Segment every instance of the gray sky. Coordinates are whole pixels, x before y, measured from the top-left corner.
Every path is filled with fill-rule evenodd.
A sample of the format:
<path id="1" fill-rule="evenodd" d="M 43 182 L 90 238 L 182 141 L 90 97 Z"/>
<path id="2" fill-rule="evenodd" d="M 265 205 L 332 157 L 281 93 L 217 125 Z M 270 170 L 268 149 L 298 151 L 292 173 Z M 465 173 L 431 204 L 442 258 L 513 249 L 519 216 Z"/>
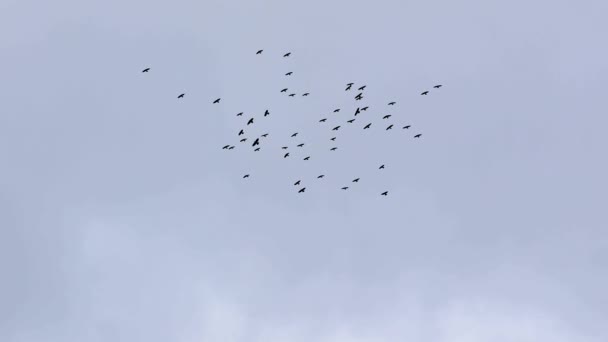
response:
<path id="1" fill-rule="evenodd" d="M 608 185 L 605 85 L 608 55 L 605 43 L 607 1 L 396 1 L 66 1 L 2 0 L 0 10 L 0 340 L 9 342 L 56 341 L 188 341 L 331 342 L 418 341 L 440 342 L 607 341 L 608 289 L 605 201 Z M 370 108 L 361 119 L 339 131 L 335 152 L 329 152 L 330 125 L 350 118 L 357 104 L 343 86 L 350 81 L 367 85 L 364 102 Z M 257 155 L 238 144 L 236 134 L 250 116 L 257 117 L 248 134 L 271 133 Z M 378 118 L 390 113 L 395 126 L 411 124 L 412 130 L 383 131 L 387 122 Z M 285 86 L 310 97 L 287 98 L 278 92 Z M 289 135 L 297 130 L 305 148 L 297 151 Z M 338 189 L 357 176 L 362 182 L 345 192 Z M 283 159 L 280 145 L 292 145 L 293 158 Z M 301 178 L 308 192 L 298 195 L 292 183 Z M 445 87 L 418 96 L 438 82 Z M 238 145 L 232 152 L 220 150 L 229 142 Z M 362 120 L 375 123 L 363 135 Z M 314 156 L 307 164 L 300 160 L 305 153 Z M 316 121 L 330 116 L 326 127 Z M 260 117 L 267 108 L 272 116 Z"/>

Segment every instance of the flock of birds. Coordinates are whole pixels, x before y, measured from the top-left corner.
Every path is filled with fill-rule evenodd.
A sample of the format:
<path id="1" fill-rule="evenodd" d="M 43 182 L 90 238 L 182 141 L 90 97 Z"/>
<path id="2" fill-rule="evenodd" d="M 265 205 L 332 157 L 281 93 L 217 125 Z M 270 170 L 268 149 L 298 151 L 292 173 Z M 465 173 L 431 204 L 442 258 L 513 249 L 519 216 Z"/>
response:
<path id="1" fill-rule="evenodd" d="M 264 133 L 254 139 L 251 145 L 254 152 L 260 151 L 260 145 L 264 138 L 268 137 L 269 133 Z M 354 113 L 354 118 L 345 121 L 349 124 L 354 123 L 358 115 L 368 110 L 368 106 L 357 107 Z M 364 99 L 364 91 L 367 85 L 363 85 L 357 88 L 358 93 L 354 97 L 355 102 Z M 297 180 L 293 185 L 299 187 L 297 193 L 304 193 L 306 189 L 305 185 L 302 188 L 301 180 Z M 236 145 L 227 144 L 221 148 L 225 150 L 231 150 L 235 149 Z M 351 91 L 354 83 L 346 83 L 345 91 Z M 246 121 L 246 126 L 254 124 L 254 118 L 252 117 Z M 364 125 L 363 130 L 371 129 L 372 123 L 370 122 Z M 239 137 L 245 135 L 245 129 L 240 129 L 237 135 Z M 246 143 L 248 140 L 247 136 L 239 139 L 239 143 Z M 383 116 L 381 120 L 388 120 L 393 116 L 389 114 Z M 342 126 L 337 124 L 331 131 L 339 131 Z M 385 129 L 386 131 L 393 129 L 394 124 L 390 123 Z M 282 58 L 286 58 L 291 56 L 291 52 L 286 52 Z M 443 86 L 440 83 L 432 87 L 437 90 Z M 216 104 L 220 103 L 221 98 L 217 98 L 211 103 Z M 283 154 L 283 158 L 289 158 L 291 153 L 287 152 Z M 279 93 L 287 93 L 289 89 L 284 87 Z M 186 93 L 182 93 L 177 96 L 178 99 L 183 99 Z M 270 115 L 270 111 L 266 109 L 263 115 L 265 117 Z M 428 95 L 430 90 L 424 90 L 420 95 Z M 355 178 L 350 183 L 358 183 L 361 178 Z M 393 106 L 397 103 L 394 101 L 390 101 L 387 106 Z M 412 138 L 420 138 L 423 134 L 417 133 Z M 388 191 L 384 191 L 379 194 L 383 196 L 388 196 Z M 339 113 L 341 108 L 335 108 L 332 113 Z M 297 93 L 288 93 L 288 97 L 295 97 Z M 319 120 L 319 124 L 327 121 L 327 117 Z M 291 76 L 294 72 L 288 71 L 284 76 Z M 142 70 L 143 74 L 149 72 L 149 67 Z M 296 145 L 299 149 L 304 146 L 304 142 Z M 255 55 L 261 55 L 264 50 L 258 50 Z M 411 125 L 404 125 L 402 129 L 410 129 Z M 348 190 L 350 186 L 343 186 L 340 190 Z M 296 132 L 291 135 L 292 139 L 297 136 L 299 132 Z M 312 156 L 307 156 L 302 159 L 305 161 L 309 160 Z M 306 92 L 300 95 L 305 97 L 311 94 Z M 282 150 L 288 150 L 289 146 L 282 146 Z M 332 147 L 329 151 L 336 151 L 338 147 Z M 243 116 L 244 112 L 240 112 L 235 116 Z M 245 174 L 242 178 L 249 178 L 250 174 Z M 326 175 L 320 174 L 317 179 L 323 178 Z M 377 169 L 381 170 L 385 168 L 384 164 Z M 337 137 L 333 136 L 330 140 L 335 141 Z"/>

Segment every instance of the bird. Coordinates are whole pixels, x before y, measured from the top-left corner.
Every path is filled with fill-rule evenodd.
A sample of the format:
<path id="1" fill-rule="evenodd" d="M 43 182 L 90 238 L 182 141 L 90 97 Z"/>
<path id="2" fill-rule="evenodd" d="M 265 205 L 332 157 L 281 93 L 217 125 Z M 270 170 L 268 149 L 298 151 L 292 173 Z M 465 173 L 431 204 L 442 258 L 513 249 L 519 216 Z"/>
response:
<path id="1" fill-rule="evenodd" d="M 425 91 L 420 94 L 422 95 L 426 95 L 430 92 L 429 91 Z"/>
<path id="2" fill-rule="evenodd" d="M 356 115 L 360 114 L 360 109 L 359 106 L 356 110 L 354 115 L 356 116 Z"/>
<path id="3" fill-rule="evenodd" d="M 304 193 L 306 188 L 305 187 L 301 189 L 297 192 L 300 193 Z"/>
<path id="4" fill-rule="evenodd" d="M 337 150 L 337 147 L 334 147 L 330 149 L 330 151 L 334 151 Z"/>
<path id="5" fill-rule="evenodd" d="M 285 88 L 280 91 L 282 93 L 287 91 L 288 89 L 289 88 Z"/>
<path id="6" fill-rule="evenodd" d="M 442 85 L 440 84 L 436 85 L 433 87 L 437 89 L 442 87 Z"/>
<path id="7" fill-rule="evenodd" d="M 389 115 L 385 115 L 383 118 L 383 119 L 387 119 L 391 117 L 390 113 Z"/>
<path id="8" fill-rule="evenodd" d="M 421 136 L 421 134 L 418 134 L 413 137 L 415 138 L 420 138 Z"/>
<path id="9" fill-rule="evenodd" d="M 241 112 L 236 115 L 237 116 L 242 116 L 243 114 L 243 112 Z"/>
<path id="10" fill-rule="evenodd" d="M 345 186 L 345 187 L 340 188 L 343 190 L 347 190 L 349 188 Z"/>
<path id="11" fill-rule="evenodd" d="M 227 149 L 231 150 L 235 148 L 235 146 L 231 146 Z"/>
<path id="12" fill-rule="evenodd" d="M 283 146 L 282 149 L 284 149 L 284 150 L 289 148 L 287 147 L 289 146 Z"/>
<path id="13" fill-rule="evenodd" d="M 390 125 L 385 129 L 388 130 L 392 129 L 393 125 L 392 124 Z"/>
<path id="14" fill-rule="evenodd" d="M 319 179 L 324 177 L 324 175 L 319 175 L 317 178 Z"/>
<path id="15" fill-rule="evenodd" d="M 246 138 L 244 138 L 240 140 L 240 142 L 244 142 L 248 139 Z"/>
<path id="16" fill-rule="evenodd" d="M 361 111 L 366 111 L 368 108 L 368 106 L 361 108 Z"/>
<path id="17" fill-rule="evenodd" d="M 290 136 L 292 137 L 296 137 L 298 133 L 296 133 L 298 132 L 294 133 Z"/>
<path id="18" fill-rule="evenodd" d="M 254 149 L 254 151 L 259 151 L 260 150 L 259 146 L 258 148 Z"/>
<path id="19" fill-rule="evenodd" d="M 310 93 L 306 93 L 302 94 L 302 96 L 308 96 L 309 94 Z"/>
<path id="20" fill-rule="evenodd" d="M 298 144 L 297 147 L 303 147 L 304 145 L 304 143 L 300 143 L 302 144 Z"/>
<path id="21" fill-rule="evenodd" d="M 255 53 L 257 54 L 261 54 L 263 51 L 264 50 L 259 50 Z"/>
<path id="22" fill-rule="evenodd" d="M 268 116 L 270 114 L 268 110 L 265 110 L 264 117 Z"/>
<path id="23" fill-rule="evenodd" d="M 340 111 L 339 107 L 338 109 L 336 109 L 332 112 L 336 113 Z"/>
<path id="24" fill-rule="evenodd" d="M 353 123 L 355 120 L 356 119 L 352 119 L 347 121 L 349 123 Z"/>
<path id="25" fill-rule="evenodd" d="M 359 101 L 360 100 L 364 97 L 360 96 L 357 96 L 356 98 L 355 96 L 355 100 Z"/>
<path id="26" fill-rule="evenodd" d="M 407 125 L 402 128 L 404 129 L 408 129 L 412 126 L 411 125 Z"/>
<path id="27" fill-rule="evenodd" d="M 366 87 L 366 85 L 362 86 L 359 88 L 358 89 L 358 90 L 363 91 Z"/>
<path id="28" fill-rule="evenodd" d="M 385 167 L 385 165 L 383 164 L 378 168 L 380 169 L 384 169 Z"/>
<path id="29" fill-rule="evenodd" d="M 388 105 L 395 105 L 396 102 L 389 102 Z"/>
<path id="30" fill-rule="evenodd" d="M 144 68 L 146 69 L 142 70 L 143 73 L 148 72 L 149 72 L 150 68 Z"/>
<path id="31" fill-rule="evenodd" d="M 366 125 L 363 129 L 369 129 L 371 127 L 371 123 L 370 123 Z"/>
<path id="32" fill-rule="evenodd" d="M 384 191 L 386 192 L 381 193 L 381 195 L 386 196 L 388 195 L 388 191 Z"/>
<path id="33" fill-rule="evenodd" d="M 354 83 L 348 83 L 347 86 L 348 87 L 344 90 L 346 91 L 350 90 L 353 84 Z"/>
<path id="34" fill-rule="evenodd" d="M 221 148 L 223 149 L 227 149 L 231 146 L 230 145 L 226 145 Z"/>
<path id="35" fill-rule="evenodd" d="M 320 122 L 324 122 L 328 119 L 324 118 L 320 120 L 318 121 Z"/>
<path id="36" fill-rule="evenodd" d="M 360 97 L 362 97 L 363 93 L 360 93 L 356 95 L 355 98 Z"/>
<path id="37" fill-rule="evenodd" d="M 333 137 L 329 140 L 335 141 L 336 137 Z"/>
<path id="38" fill-rule="evenodd" d="M 297 94 L 293 93 L 288 95 L 291 97 L 293 97 Z"/>
<path id="39" fill-rule="evenodd" d="M 359 182 L 360 178 L 357 178 L 355 179 L 351 182 L 356 182 L 354 183 Z"/>
<path id="40" fill-rule="evenodd" d="M 177 97 L 178 99 L 183 98 L 185 94 L 183 93 L 181 94 Z"/>
<path id="41" fill-rule="evenodd" d="M 287 76 L 293 75 L 291 74 L 294 72 L 288 72 L 284 75 Z"/>
<path id="42" fill-rule="evenodd" d="M 342 126 L 337 126 L 332 129 L 332 130 L 336 131 L 340 129 L 339 128 Z"/>
<path id="43" fill-rule="evenodd" d="M 247 123 L 247 125 L 252 124 L 254 122 L 254 118 L 250 118 L 250 119 Z"/>
<path id="44" fill-rule="evenodd" d="M 284 157 L 285 158 L 287 158 L 289 156 L 289 152 L 285 154 Z"/>
<path id="45" fill-rule="evenodd" d="M 268 135 L 268 133 L 263 134 L 260 136 L 264 137 L 267 137 Z"/>
<path id="46" fill-rule="evenodd" d="M 295 182 L 294 185 L 295 186 L 299 185 L 301 181 L 299 180 Z"/>
<path id="47" fill-rule="evenodd" d="M 242 177 L 244 178 L 249 178 L 249 174 L 247 174 Z"/>
<path id="48" fill-rule="evenodd" d="M 310 156 L 306 156 L 308 157 L 306 157 L 302 159 L 306 161 L 310 159 Z"/>
<path id="49" fill-rule="evenodd" d="M 241 129 L 238 134 L 238 136 L 243 135 L 244 134 L 244 130 L 242 129 Z"/>
<path id="50" fill-rule="evenodd" d="M 219 103 L 221 98 L 216 99 L 214 102 L 213 100 L 214 105 L 215 103 Z"/>
<path id="51" fill-rule="evenodd" d="M 289 52 L 285 54 L 284 53 L 283 57 L 289 57 L 291 54 L 291 52 Z"/>

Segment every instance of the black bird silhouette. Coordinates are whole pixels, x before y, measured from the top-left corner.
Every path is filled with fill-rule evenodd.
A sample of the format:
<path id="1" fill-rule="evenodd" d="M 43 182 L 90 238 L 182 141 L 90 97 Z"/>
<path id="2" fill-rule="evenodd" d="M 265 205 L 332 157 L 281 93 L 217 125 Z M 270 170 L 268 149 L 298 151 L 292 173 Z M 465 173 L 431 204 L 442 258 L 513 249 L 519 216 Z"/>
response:
<path id="1" fill-rule="evenodd" d="M 359 182 L 360 178 L 357 178 L 352 181 L 353 182 Z"/>
<path id="2" fill-rule="evenodd" d="M 390 113 L 389 115 L 385 115 L 383 118 L 383 119 L 387 119 L 391 117 Z"/>
<path id="3" fill-rule="evenodd" d="M 285 75 L 287 76 L 292 75 L 293 72 L 287 72 Z"/>
<path id="4" fill-rule="evenodd" d="M 285 54 L 284 53 L 283 57 L 289 57 L 291 54 L 291 52 L 289 52 Z"/>
<path id="5" fill-rule="evenodd" d="M 289 88 L 285 88 L 280 91 L 282 93 L 287 91 L 288 89 Z"/>
<path id="6" fill-rule="evenodd" d="M 258 148 L 255 148 L 254 151 L 259 151 L 260 150 L 259 146 Z"/>
<path id="7" fill-rule="evenodd" d="M 319 175 L 317 178 L 319 179 L 324 177 L 324 175 Z"/>
<path id="8" fill-rule="evenodd" d="M 243 114 L 243 112 L 241 112 L 236 115 L 237 116 L 242 116 Z"/>
<path id="9" fill-rule="evenodd" d="M 283 146 L 282 149 L 284 149 L 284 150 L 289 148 L 287 147 L 289 146 Z"/>
<path id="10" fill-rule="evenodd" d="M 261 54 L 263 51 L 264 50 L 259 50 L 255 53 L 257 54 Z"/>
<path id="11" fill-rule="evenodd" d="M 324 122 L 328 119 L 324 118 L 320 120 L 318 121 L 320 122 Z"/>
<path id="12" fill-rule="evenodd" d="M 420 94 L 422 95 L 426 95 L 430 92 L 429 91 L 425 91 Z"/>
<path id="13" fill-rule="evenodd" d="M 381 195 L 386 196 L 388 195 L 388 191 L 384 191 L 386 192 L 381 193 Z"/>
<path id="14" fill-rule="evenodd" d="M 304 193 L 306 188 L 305 187 L 301 189 L 297 192 L 300 193 Z"/>
<path id="15" fill-rule="evenodd" d="M 347 121 L 349 123 L 353 123 L 355 120 L 356 119 L 352 119 Z"/>
<path id="16" fill-rule="evenodd" d="M 284 157 L 285 158 L 287 158 L 289 156 L 289 152 L 285 154 Z"/>
<path id="17" fill-rule="evenodd" d="M 143 70 L 141 71 L 143 72 L 146 73 L 144 72 L 149 72 L 150 68 L 146 68 Z"/>
<path id="18" fill-rule="evenodd" d="M 332 129 L 332 130 L 336 131 L 340 129 L 339 128 L 342 126 L 337 126 Z"/>
<path id="19" fill-rule="evenodd" d="M 385 129 L 388 130 L 392 129 L 393 125 L 392 124 L 390 125 Z"/>
<path id="20" fill-rule="evenodd" d="M 421 134 L 418 134 L 413 137 L 415 138 L 420 138 L 421 136 Z"/>
<path id="21" fill-rule="evenodd" d="M 181 94 L 176 98 L 180 99 L 178 98 L 183 98 L 185 94 L 183 93 Z"/>
<path id="22" fill-rule="evenodd" d="M 337 150 L 337 147 L 334 147 L 330 149 L 330 151 L 334 151 Z"/>
<path id="23" fill-rule="evenodd" d="M 340 189 L 345 190 L 349 189 L 347 188 L 349 187 L 343 187 Z"/>
<path id="24" fill-rule="evenodd" d="M 336 137 L 333 137 L 329 140 L 335 141 Z"/>
<path id="25" fill-rule="evenodd" d="M 302 96 L 308 96 L 309 94 L 310 93 L 306 93 L 302 94 Z"/>
<path id="26" fill-rule="evenodd" d="M 244 130 L 241 129 L 238 134 L 238 136 L 243 135 L 244 134 Z"/>
<path id="27" fill-rule="evenodd" d="M 385 165 L 383 164 L 378 168 L 380 169 L 384 169 L 385 167 Z"/>
<path id="28" fill-rule="evenodd" d="M 356 110 L 355 115 L 354 113 L 355 116 L 359 114 L 360 114 L 360 110 L 359 106 Z"/>
<path id="29" fill-rule="evenodd" d="M 249 174 L 247 174 L 242 177 L 244 178 L 249 178 Z"/>
<path id="30" fill-rule="evenodd" d="M 231 146 L 227 149 L 231 150 L 235 148 L 235 146 Z"/>
<path id="31" fill-rule="evenodd" d="M 440 85 L 435 85 L 434 88 L 438 88 L 437 89 L 442 87 L 442 85 L 438 84 Z"/>
<path id="32" fill-rule="evenodd" d="M 336 109 L 332 112 L 336 113 L 340 111 L 339 107 L 338 109 Z"/>
<path id="33" fill-rule="evenodd" d="M 359 101 L 360 100 L 364 97 L 360 96 L 359 97 L 355 97 L 355 100 Z"/>
<path id="34" fill-rule="evenodd" d="M 296 137 L 298 133 L 296 133 L 298 132 L 294 133 L 290 136 L 292 137 Z"/>
<path id="35" fill-rule="evenodd" d="M 355 98 L 360 97 L 362 97 L 363 93 L 360 93 L 356 95 Z"/>
<path id="36" fill-rule="evenodd" d="M 358 90 L 363 91 L 366 87 L 366 85 L 362 86 L 359 88 L 358 89 Z"/>
<path id="37" fill-rule="evenodd" d="M 294 185 L 295 186 L 299 185 L 301 181 L 299 180 L 295 182 Z"/>
<path id="38" fill-rule="evenodd" d="M 395 105 L 396 102 L 391 102 L 389 103 L 387 104 L 389 105 Z"/>
<path id="39" fill-rule="evenodd" d="M 346 88 L 345 91 L 346 91 L 350 90 L 353 84 L 354 83 L 348 83 Z"/>
<path id="40" fill-rule="evenodd" d="M 303 147 L 304 145 L 304 143 L 300 143 L 302 144 L 298 144 L 297 147 Z"/>
<path id="41" fill-rule="evenodd" d="M 265 117 L 269 115 L 270 114 L 268 110 L 266 110 L 264 114 Z"/>
<path id="42" fill-rule="evenodd" d="M 247 123 L 247 125 L 249 125 L 253 123 L 254 122 L 254 118 L 250 118 L 250 119 Z"/>
<path id="43" fill-rule="evenodd" d="M 226 145 L 221 148 L 223 149 L 227 149 L 231 146 L 230 145 Z"/>
<path id="44" fill-rule="evenodd" d="M 310 156 L 308 156 L 303 159 L 304 160 L 309 160 L 310 158 Z"/>
<path id="45" fill-rule="evenodd" d="M 244 142 L 248 139 L 246 138 L 244 138 L 240 140 L 240 142 Z"/>
<path id="46" fill-rule="evenodd" d="M 221 98 L 216 99 L 214 102 L 213 100 L 214 105 L 215 103 L 219 103 Z"/>
<path id="47" fill-rule="evenodd" d="M 268 135 L 268 133 L 263 134 L 260 136 L 264 137 L 267 137 Z"/>
<path id="48" fill-rule="evenodd" d="M 293 93 L 288 95 L 291 97 L 293 97 L 297 94 Z"/>
<path id="49" fill-rule="evenodd" d="M 411 125 L 407 125 L 402 128 L 404 129 L 408 129 L 412 126 Z"/>
<path id="50" fill-rule="evenodd" d="M 369 108 L 367 106 L 362 108 L 361 107 L 361 111 L 365 111 Z"/>
<path id="51" fill-rule="evenodd" d="M 371 123 L 367 124 L 364 128 L 365 129 L 367 129 L 371 127 Z"/>

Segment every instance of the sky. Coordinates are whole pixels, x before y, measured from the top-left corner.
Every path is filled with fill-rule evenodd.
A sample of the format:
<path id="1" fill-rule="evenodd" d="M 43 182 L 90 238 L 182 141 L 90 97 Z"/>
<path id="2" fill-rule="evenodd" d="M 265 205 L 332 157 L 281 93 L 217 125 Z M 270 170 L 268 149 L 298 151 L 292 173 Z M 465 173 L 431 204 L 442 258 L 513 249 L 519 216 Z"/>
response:
<path id="1" fill-rule="evenodd" d="M 0 340 L 10 342 L 63 341 L 365 342 L 388 341 L 464 342 L 608 341 L 608 246 L 605 204 L 608 185 L 605 84 L 608 71 L 606 1 L 359 0 L 309 1 L 153 1 L 2 0 L 0 10 Z M 258 153 L 238 141 L 237 132 L 243 127 L 250 139 L 269 132 Z M 347 82 L 368 86 L 360 104 L 344 88 Z M 359 104 L 370 106 L 352 125 L 346 124 Z M 278 92 L 285 87 L 311 96 L 290 98 Z M 295 180 L 302 180 L 307 192 L 298 195 Z M 221 150 L 226 143 L 238 146 L 232 151 Z M 282 158 L 287 144 L 292 157 Z M 342 123 L 338 133 L 328 129 Z M 373 129 L 361 130 L 370 121 Z"/>

